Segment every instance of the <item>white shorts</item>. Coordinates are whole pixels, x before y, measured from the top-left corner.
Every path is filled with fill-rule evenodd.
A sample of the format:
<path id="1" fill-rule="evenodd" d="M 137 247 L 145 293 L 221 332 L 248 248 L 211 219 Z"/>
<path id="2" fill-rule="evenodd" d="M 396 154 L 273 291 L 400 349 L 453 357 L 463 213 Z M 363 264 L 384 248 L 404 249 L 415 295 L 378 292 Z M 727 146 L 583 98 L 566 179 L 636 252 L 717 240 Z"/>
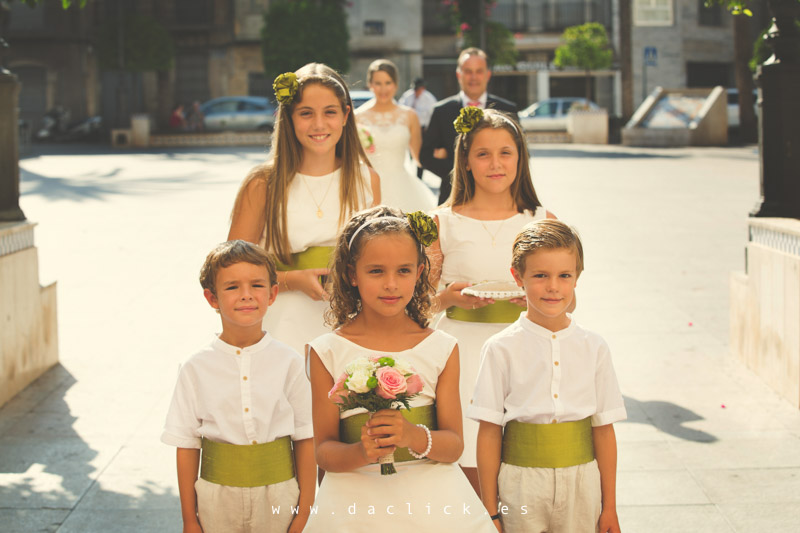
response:
<path id="1" fill-rule="evenodd" d="M 292 506 L 298 508 L 299 488 L 296 478 L 271 485 L 255 487 L 235 487 L 219 485 L 200 478 L 195 482 L 199 520 L 204 533 L 286 533 L 294 517 Z"/>
<path id="2" fill-rule="evenodd" d="M 599 471 L 596 460 L 581 465 L 561 468 L 539 468 L 523 467 L 501 463 L 498 479 L 499 497 L 502 505 L 508 508 L 502 515 L 503 530 L 507 533 L 531 532 L 566 533 L 595 533 L 602 508 L 602 497 Z"/>

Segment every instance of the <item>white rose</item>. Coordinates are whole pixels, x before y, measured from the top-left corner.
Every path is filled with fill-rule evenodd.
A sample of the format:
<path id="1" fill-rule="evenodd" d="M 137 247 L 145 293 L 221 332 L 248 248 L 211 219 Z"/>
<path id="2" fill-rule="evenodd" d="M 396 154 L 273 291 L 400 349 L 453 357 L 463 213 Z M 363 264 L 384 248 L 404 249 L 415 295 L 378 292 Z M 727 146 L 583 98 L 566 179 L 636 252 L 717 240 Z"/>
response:
<path id="1" fill-rule="evenodd" d="M 366 357 L 359 357 L 346 365 L 345 370 L 347 373 L 351 375 L 357 372 L 367 372 L 371 373 L 375 368 L 376 364 L 372 362 Z"/>
<path id="2" fill-rule="evenodd" d="M 414 368 L 406 360 L 400 359 L 395 359 L 395 363 L 394 368 L 400 373 L 404 375 L 410 374 L 415 372 Z"/>
<path id="3" fill-rule="evenodd" d="M 348 389 L 356 393 L 365 393 L 370 390 L 366 383 L 372 375 L 372 371 L 365 371 L 361 369 L 357 369 L 354 373 L 351 374 L 347 381 L 346 385 Z"/>

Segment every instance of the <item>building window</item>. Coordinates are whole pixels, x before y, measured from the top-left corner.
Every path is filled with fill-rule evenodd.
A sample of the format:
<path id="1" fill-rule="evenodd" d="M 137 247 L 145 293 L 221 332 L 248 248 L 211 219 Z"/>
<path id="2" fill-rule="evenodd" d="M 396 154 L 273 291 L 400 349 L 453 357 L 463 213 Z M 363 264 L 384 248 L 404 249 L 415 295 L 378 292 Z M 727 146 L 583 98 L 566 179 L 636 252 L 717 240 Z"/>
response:
<path id="1" fill-rule="evenodd" d="M 634 23 L 638 26 L 672 26 L 674 18 L 673 9 L 673 0 L 634 0 Z"/>
<path id="2" fill-rule="evenodd" d="M 381 20 L 368 20 L 364 22 L 364 35 L 370 35 L 374 36 L 379 35 L 385 35 L 385 22 Z"/>
<path id="3" fill-rule="evenodd" d="M 271 80 L 269 80 L 263 72 L 248 72 L 248 95 L 253 96 L 257 96 L 271 98 L 273 94 Z"/>
<path id="4" fill-rule="evenodd" d="M 706 0 L 698 0 L 698 21 L 700 26 L 715 26 L 717 27 L 722 26 L 722 10 L 720 5 L 715 3 L 715 4 L 708 6 L 705 5 Z"/>

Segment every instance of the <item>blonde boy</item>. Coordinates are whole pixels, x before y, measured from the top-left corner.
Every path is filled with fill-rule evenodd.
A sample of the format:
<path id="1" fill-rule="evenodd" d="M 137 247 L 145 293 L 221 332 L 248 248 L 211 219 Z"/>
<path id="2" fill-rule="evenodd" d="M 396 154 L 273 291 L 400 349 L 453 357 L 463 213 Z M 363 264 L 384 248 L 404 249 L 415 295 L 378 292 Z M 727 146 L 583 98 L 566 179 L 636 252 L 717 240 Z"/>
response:
<path id="1" fill-rule="evenodd" d="M 206 258 L 200 276 L 205 298 L 221 317 L 223 332 L 182 366 L 161 439 L 166 444 L 177 446 L 177 470 L 184 532 L 224 533 L 259 531 L 301 531 L 306 523 L 314 497 L 316 467 L 314 459 L 310 387 L 301 357 L 289 347 L 273 339 L 261 329 L 262 319 L 277 295 L 275 264 L 267 253 L 255 245 L 237 239 L 218 245 Z"/>
<path id="2" fill-rule="evenodd" d="M 616 442 L 612 424 L 627 417 L 607 346 L 601 337 L 580 327 L 566 312 L 574 299 L 575 286 L 583 267 L 583 251 L 579 237 L 569 226 L 557 220 L 547 219 L 528 224 L 517 237 L 513 246 L 512 273 L 517 283 L 526 293 L 527 311 L 513 324 L 486 342 L 472 402 L 467 411 L 467 416 L 480 422 L 477 446 L 477 461 L 483 502 L 499 530 L 510 532 L 544 531 L 570 533 L 620 531 L 615 505 Z"/>

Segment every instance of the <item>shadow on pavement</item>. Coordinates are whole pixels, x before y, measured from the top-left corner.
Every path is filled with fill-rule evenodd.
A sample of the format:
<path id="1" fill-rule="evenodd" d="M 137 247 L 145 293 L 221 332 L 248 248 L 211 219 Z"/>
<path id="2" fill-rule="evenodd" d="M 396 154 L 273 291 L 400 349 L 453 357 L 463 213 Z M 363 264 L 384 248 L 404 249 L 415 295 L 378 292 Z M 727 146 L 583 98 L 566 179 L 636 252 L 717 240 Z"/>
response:
<path id="1" fill-rule="evenodd" d="M 132 148 L 115 148 L 107 144 L 71 143 L 56 143 L 50 144 L 38 143 L 29 145 L 20 155 L 20 161 L 46 156 L 110 155 L 137 155 L 141 154 L 160 155 L 171 157 L 193 154 L 223 154 L 237 156 L 243 159 L 255 154 L 266 154 L 269 147 L 265 146 L 214 146 L 180 147 L 150 148 L 146 149 Z"/>
<path id="2" fill-rule="evenodd" d="M 618 151 L 607 151 L 585 150 L 578 148 L 571 149 L 559 148 L 548 148 L 540 146 L 536 146 L 528 149 L 530 157 L 539 158 L 543 157 L 550 158 L 585 158 L 590 159 L 594 158 L 603 159 L 648 159 L 652 158 L 665 159 L 676 159 L 688 157 L 684 154 L 679 153 L 671 154 L 662 152 L 648 152 L 638 151 L 634 152 Z"/>
<path id="3" fill-rule="evenodd" d="M 65 399 L 77 380 L 59 363 L 0 409 L 0 525 L 0 531 L 100 531 L 104 529 L 85 526 L 103 516 L 112 522 L 115 512 L 144 514 L 148 510 L 158 509 L 171 510 L 169 514 L 178 517 L 178 495 L 147 480 L 127 480 L 126 494 L 102 489 L 96 480 L 112 460 L 122 453 L 126 447 L 114 444 L 95 451 L 78 433 L 74 427 L 77 421 Z M 79 502 L 82 509 L 76 512 Z M 103 398 L 92 398 L 99 402 Z"/>
<path id="4" fill-rule="evenodd" d="M 117 167 L 107 172 L 85 174 L 70 178 L 52 177 L 28 171 L 20 167 L 20 180 L 21 196 L 35 195 L 50 200 L 71 200 L 80 202 L 87 200 L 107 200 L 109 196 L 116 195 L 148 194 L 152 192 L 191 186 L 201 180 L 208 184 L 210 179 L 216 179 L 222 181 L 221 177 L 210 174 L 195 174 L 183 176 L 120 179 L 115 179 L 125 168 Z"/>
<path id="5" fill-rule="evenodd" d="M 712 443 L 718 441 L 717 437 L 704 431 L 690 428 L 683 425 L 689 422 L 704 420 L 701 416 L 692 411 L 674 403 L 662 401 L 649 401 L 641 402 L 625 395 L 625 404 L 628 415 L 627 423 L 635 423 L 648 424 L 663 432 L 684 440 L 705 443 Z"/>

